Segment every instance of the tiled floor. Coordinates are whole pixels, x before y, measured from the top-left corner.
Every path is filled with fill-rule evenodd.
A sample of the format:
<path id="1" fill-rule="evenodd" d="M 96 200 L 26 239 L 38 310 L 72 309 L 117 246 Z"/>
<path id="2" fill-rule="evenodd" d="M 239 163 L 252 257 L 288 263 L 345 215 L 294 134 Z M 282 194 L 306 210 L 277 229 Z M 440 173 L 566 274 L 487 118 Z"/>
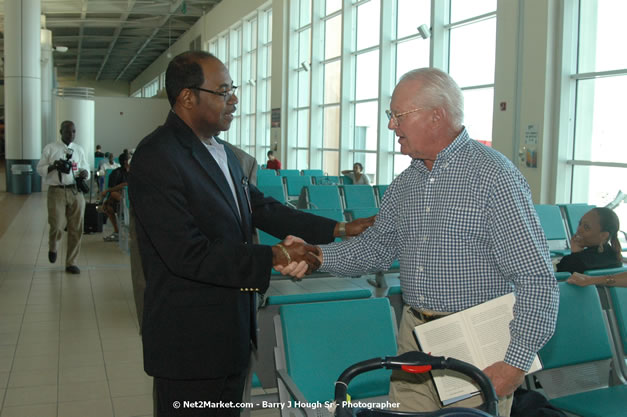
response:
<path id="1" fill-rule="evenodd" d="M 107 233 L 84 236 L 79 261 L 82 273 L 77 276 L 64 273 L 65 242 L 61 247 L 56 265 L 47 261 L 47 240 L 46 193 L 35 193 L 28 196 L 17 196 L 0 191 L 0 330 L 0 417 L 131 417 L 152 416 L 152 379 L 143 372 L 142 353 L 131 283 L 129 257 L 114 243 L 105 243 L 102 239 Z M 300 282 L 278 281 L 272 284 L 268 294 L 284 294 L 341 289 L 370 288 L 364 279 L 317 278 Z M 276 410 L 257 410 L 252 416 L 279 416 Z"/>

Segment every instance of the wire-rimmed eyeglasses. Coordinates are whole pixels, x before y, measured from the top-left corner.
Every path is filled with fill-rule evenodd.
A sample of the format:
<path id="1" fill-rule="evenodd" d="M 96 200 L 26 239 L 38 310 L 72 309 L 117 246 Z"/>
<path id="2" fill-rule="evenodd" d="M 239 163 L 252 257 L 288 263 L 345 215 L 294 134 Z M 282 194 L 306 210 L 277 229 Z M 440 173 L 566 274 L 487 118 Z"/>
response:
<path id="1" fill-rule="evenodd" d="M 394 113 L 390 110 L 385 110 L 386 115 L 388 118 L 388 120 L 391 120 L 395 126 L 395 127 L 399 127 L 400 123 L 400 118 L 408 114 L 422 110 L 424 110 L 424 108 L 418 108 L 396 114 Z"/>
<path id="2" fill-rule="evenodd" d="M 234 95 L 236 90 L 239 86 L 232 85 L 229 90 L 223 91 L 216 91 L 203 88 L 199 87 L 188 87 L 186 88 L 207 92 L 216 95 L 221 96 L 227 101 Z"/>

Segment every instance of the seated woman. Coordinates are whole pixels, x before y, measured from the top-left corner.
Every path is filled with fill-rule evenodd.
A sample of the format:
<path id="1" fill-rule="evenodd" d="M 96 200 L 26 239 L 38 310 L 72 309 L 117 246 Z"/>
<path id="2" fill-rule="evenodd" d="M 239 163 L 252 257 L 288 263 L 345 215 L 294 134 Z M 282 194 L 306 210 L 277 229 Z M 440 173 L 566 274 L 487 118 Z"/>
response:
<path id="1" fill-rule="evenodd" d="M 581 219 L 576 233 L 571 239 L 571 254 L 563 257 L 557 265 L 557 272 L 577 272 L 582 273 L 587 270 L 595 269 L 612 268 L 622 266 L 621 247 L 617 235 L 619 228 L 619 220 L 616 214 L 609 208 L 602 207 L 589 210 Z"/>
<path id="2" fill-rule="evenodd" d="M 342 170 L 341 174 L 347 176 L 353 180 L 353 184 L 359 184 L 370 185 L 370 181 L 367 175 L 363 171 L 363 166 L 360 162 L 355 162 L 352 170 Z"/>

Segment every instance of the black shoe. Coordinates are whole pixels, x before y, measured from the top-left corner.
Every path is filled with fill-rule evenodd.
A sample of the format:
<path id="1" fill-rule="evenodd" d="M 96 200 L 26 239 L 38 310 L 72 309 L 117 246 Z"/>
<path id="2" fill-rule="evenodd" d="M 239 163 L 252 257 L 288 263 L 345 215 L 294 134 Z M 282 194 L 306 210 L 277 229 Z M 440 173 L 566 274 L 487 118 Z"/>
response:
<path id="1" fill-rule="evenodd" d="M 50 263 L 55 263 L 57 258 L 57 252 L 48 251 L 48 258 Z"/>
<path id="2" fill-rule="evenodd" d="M 80 274 L 80 269 L 75 265 L 70 265 L 65 268 L 66 272 L 73 274 Z"/>

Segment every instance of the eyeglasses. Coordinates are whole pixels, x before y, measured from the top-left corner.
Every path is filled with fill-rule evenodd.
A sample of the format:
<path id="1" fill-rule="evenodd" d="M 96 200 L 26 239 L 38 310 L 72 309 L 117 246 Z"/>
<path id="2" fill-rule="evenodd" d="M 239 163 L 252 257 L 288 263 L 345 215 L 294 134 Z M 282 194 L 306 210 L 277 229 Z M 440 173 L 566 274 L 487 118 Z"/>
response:
<path id="1" fill-rule="evenodd" d="M 234 95 L 236 90 L 237 90 L 238 86 L 232 85 L 230 89 L 225 91 L 216 91 L 203 88 L 199 87 L 188 87 L 186 88 L 207 92 L 216 95 L 221 96 L 227 101 Z"/>
<path id="2" fill-rule="evenodd" d="M 399 127 L 400 123 L 400 118 L 408 114 L 422 110 L 424 110 L 424 108 L 418 108 L 411 110 L 397 114 L 394 113 L 390 110 L 385 110 L 385 112 L 389 120 L 393 121 L 393 123 L 395 127 Z"/>

